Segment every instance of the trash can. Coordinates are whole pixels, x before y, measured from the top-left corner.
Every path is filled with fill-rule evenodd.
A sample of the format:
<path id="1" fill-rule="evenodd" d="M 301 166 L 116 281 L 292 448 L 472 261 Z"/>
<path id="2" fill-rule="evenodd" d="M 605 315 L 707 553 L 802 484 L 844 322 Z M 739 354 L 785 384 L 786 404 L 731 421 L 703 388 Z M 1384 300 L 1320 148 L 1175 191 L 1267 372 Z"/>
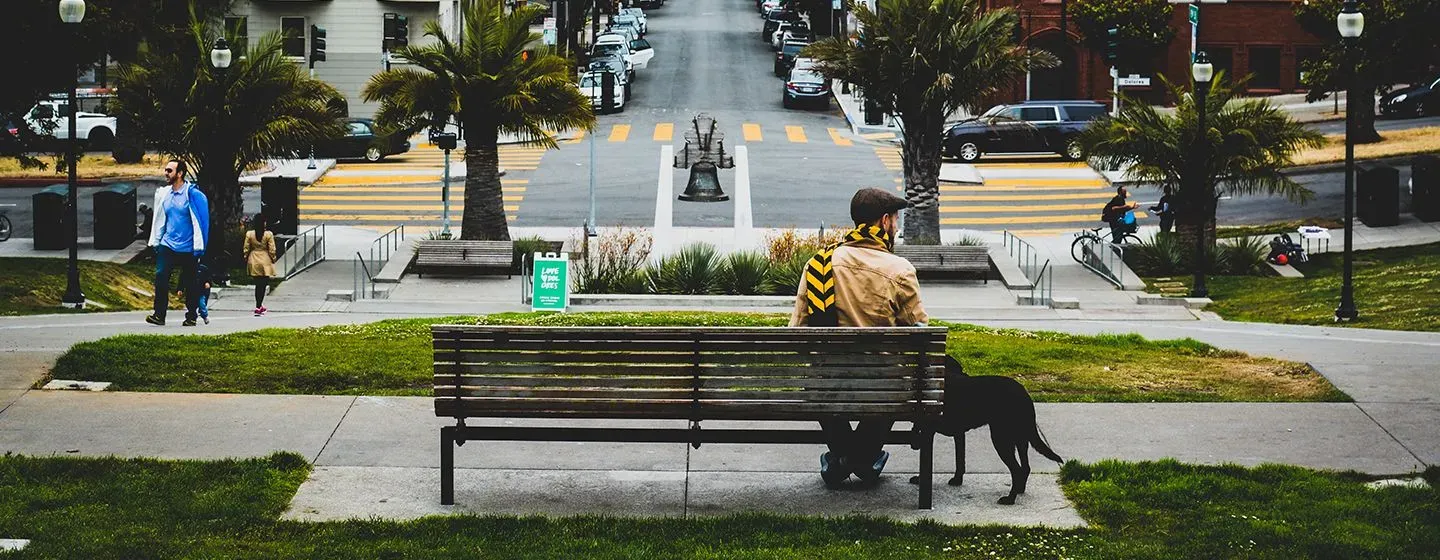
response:
<path id="1" fill-rule="evenodd" d="M 68 185 L 64 184 L 50 185 L 32 196 L 32 213 L 34 246 L 35 250 L 62 250 L 68 248 L 69 238 L 66 205 L 68 193 Z"/>
<path id="2" fill-rule="evenodd" d="M 135 186 L 127 183 L 118 183 L 100 190 L 92 195 L 94 214 L 94 248 L 99 249 L 122 249 L 129 246 L 136 237 L 137 199 Z"/>
<path id="3" fill-rule="evenodd" d="M 883 114 L 878 103 L 873 102 L 869 98 L 865 98 L 864 105 L 864 121 L 866 125 L 879 125 L 883 124 Z"/>
<path id="4" fill-rule="evenodd" d="M 277 234 L 294 235 L 298 234 L 298 177 L 262 177 L 261 182 L 262 212 L 266 219 L 268 229 Z"/>
<path id="5" fill-rule="evenodd" d="M 1411 207 L 1413 215 L 1420 220 L 1428 222 L 1440 221 L 1440 156 L 1430 155 L 1418 155 L 1412 160 L 1411 179 Z"/>
<path id="6" fill-rule="evenodd" d="M 1398 225 L 1400 199 L 1399 192 L 1399 174 L 1396 168 L 1384 165 L 1367 165 L 1359 167 L 1357 175 L 1357 213 L 1361 222 L 1370 227 L 1384 227 Z"/>

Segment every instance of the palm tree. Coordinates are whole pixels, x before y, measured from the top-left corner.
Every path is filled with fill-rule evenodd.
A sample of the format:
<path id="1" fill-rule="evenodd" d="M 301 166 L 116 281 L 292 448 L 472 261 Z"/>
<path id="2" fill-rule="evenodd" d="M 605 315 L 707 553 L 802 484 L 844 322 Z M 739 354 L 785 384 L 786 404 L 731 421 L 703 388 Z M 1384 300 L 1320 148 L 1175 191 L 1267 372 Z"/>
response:
<path id="1" fill-rule="evenodd" d="M 1292 163 L 1292 155 L 1303 148 L 1320 147 L 1324 137 L 1306 128 L 1265 99 L 1236 99 L 1235 90 L 1225 79 L 1224 72 L 1217 72 L 1206 100 L 1206 168 L 1199 173 L 1200 181 L 1187 172 L 1198 163 L 1197 113 L 1193 96 L 1161 77 L 1178 103 L 1173 112 L 1163 113 L 1146 103 L 1127 101 L 1116 118 L 1103 117 L 1076 137 L 1087 154 L 1105 168 L 1129 167 L 1128 174 L 1136 180 L 1155 184 L 1176 194 L 1180 200 L 1177 231 L 1184 242 L 1193 244 L 1202 229 L 1209 247 L 1215 246 L 1216 204 L 1221 196 L 1263 194 L 1282 197 L 1293 203 L 1305 203 L 1314 194 L 1282 173 L 1282 169 Z"/>
<path id="2" fill-rule="evenodd" d="M 510 240 L 499 176 L 498 141 L 501 134 L 513 135 L 526 144 L 556 148 L 556 143 L 547 130 L 590 129 L 595 121 L 590 102 L 574 84 L 570 61 L 540 45 L 540 34 L 530 32 L 529 22 L 546 10 L 532 3 L 504 13 L 505 0 L 478 0 L 462 4 L 464 26 L 459 44 L 451 40 L 435 20 L 425 24 L 425 34 L 436 39 L 432 44 L 404 46 L 395 52 L 416 67 L 399 67 L 373 76 L 362 92 L 364 100 L 381 102 L 375 120 L 383 127 L 411 131 L 442 127 L 456 116 L 465 133 L 466 183 L 461 239 Z"/>
<path id="3" fill-rule="evenodd" d="M 979 0 L 880 0 L 877 13 L 857 3 L 854 14 L 862 26 L 854 43 L 847 38 L 827 38 L 808 47 L 802 55 L 816 59 L 819 74 L 856 85 L 885 112 L 898 115 L 902 125 L 902 155 L 906 196 L 912 207 L 905 212 L 904 235 L 910 243 L 939 243 L 938 181 L 945 119 L 960 107 L 977 114 L 988 97 L 1016 83 L 1031 66 L 1054 66 L 1056 58 L 1042 51 L 1030 51 L 1013 43 L 1011 34 L 1018 20 L 1012 8 L 984 9 Z"/>
<path id="4" fill-rule="evenodd" d="M 297 157 L 316 141 L 343 134 L 342 116 L 329 101 L 341 96 L 332 86 L 310 77 L 303 68 L 285 57 L 279 32 L 269 33 L 248 47 L 245 58 L 236 57 L 229 68 L 221 71 L 211 66 L 209 54 L 220 30 L 211 23 L 192 18 L 185 50 L 144 50 L 135 63 L 120 67 L 118 112 L 135 122 L 140 134 L 155 148 L 185 162 L 196 173 L 196 183 L 208 196 L 211 206 L 211 229 L 207 246 L 221 273 L 239 261 L 226 237 L 236 229 L 243 209 L 239 174 L 275 156 Z M 229 37 L 232 46 L 238 38 Z"/>

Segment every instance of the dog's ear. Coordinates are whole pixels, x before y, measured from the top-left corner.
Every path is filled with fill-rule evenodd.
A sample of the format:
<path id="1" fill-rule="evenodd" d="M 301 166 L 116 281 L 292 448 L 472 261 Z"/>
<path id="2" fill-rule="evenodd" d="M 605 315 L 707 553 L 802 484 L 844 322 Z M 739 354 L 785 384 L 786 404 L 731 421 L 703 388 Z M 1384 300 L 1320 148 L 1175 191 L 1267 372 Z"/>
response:
<path id="1" fill-rule="evenodd" d="M 954 357 L 947 355 L 945 361 L 946 373 L 947 377 L 965 377 L 967 376 L 963 370 L 963 366 Z"/>

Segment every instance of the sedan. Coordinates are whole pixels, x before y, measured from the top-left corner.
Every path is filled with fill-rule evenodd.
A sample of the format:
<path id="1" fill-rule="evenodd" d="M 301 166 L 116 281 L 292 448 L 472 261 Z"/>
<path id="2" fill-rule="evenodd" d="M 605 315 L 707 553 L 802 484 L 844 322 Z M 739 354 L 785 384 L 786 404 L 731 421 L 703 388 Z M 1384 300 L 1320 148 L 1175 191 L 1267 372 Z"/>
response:
<path id="1" fill-rule="evenodd" d="M 346 133 L 342 136 L 324 141 L 315 145 L 315 156 L 327 158 L 363 158 L 369 162 L 379 162 L 386 156 L 404 153 L 411 148 L 409 141 L 402 134 L 388 134 L 378 129 L 372 119 L 360 118 L 349 118 L 345 120 Z"/>
<path id="2" fill-rule="evenodd" d="M 782 101 L 783 106 L 788 109 L 794 108 L 805 103 L 829 108 L 830 85 L 823 77 L 809 70 L 801 69 L 794 69 L 784 86 Z"/>
<path id="3" fill-rule="evenodd" d="M 774 63 L 773 72 L 775 76 L 780 77 L 788 76 L 794 61 L 798 54 L 808 44 L 807 42 L 786 42 L 777 53 Z"/>
<path id="4" fill-rule="evenodd" d="M 1430 79 L 1389 93 L 1382 97 L 1380 101 L 1380 111 L 1383 116 L 1405 116 L 1422 117 L 1428 114 L 1440 114 L 1440 76 L 1435 76 Z"/>

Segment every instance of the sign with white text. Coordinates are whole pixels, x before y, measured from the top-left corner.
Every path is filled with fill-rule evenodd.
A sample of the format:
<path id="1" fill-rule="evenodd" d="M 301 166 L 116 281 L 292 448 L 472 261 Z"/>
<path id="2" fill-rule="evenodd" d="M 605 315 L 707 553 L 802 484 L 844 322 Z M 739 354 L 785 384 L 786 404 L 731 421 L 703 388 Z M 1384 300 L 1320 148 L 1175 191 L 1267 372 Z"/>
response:
<path id="1" fill-rule="evenodd" d="M 532 311 L 566 311 L 569 303 L 568 253 L 542 253 L 536 252 L 533 259 L 532 294 Z"/>

